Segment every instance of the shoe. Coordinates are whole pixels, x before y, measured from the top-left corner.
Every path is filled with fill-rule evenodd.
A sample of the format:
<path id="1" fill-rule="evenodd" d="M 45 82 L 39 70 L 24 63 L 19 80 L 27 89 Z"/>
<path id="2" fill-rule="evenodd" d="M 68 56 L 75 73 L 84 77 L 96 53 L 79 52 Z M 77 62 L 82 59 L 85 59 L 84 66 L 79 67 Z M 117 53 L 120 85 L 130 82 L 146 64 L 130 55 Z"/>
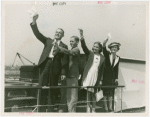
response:
<path id="1" fill-rule="evenodd" d="M 97 113 L 94 111 L 92 111 L 92 113 Z"/>
<path id="2" fill-rule="evenodd" d="M 107 113 L 110 111 L 104 109 L 104 112 Z"/>
<path id="3" fill-rule="evenodd" d="M 95 108 L 92 108 L 92 113 L 96 113 Z"/>
<path id="4" fill-rule="evenodd" d="M 61 109 L 57 112 L 61 113 L 65 112 Z"/>
<path id="5" fill-rule="evenodd" d="M 109 113 L 114 113 L 114 111 L 113 110 L 109 110 Z"/>

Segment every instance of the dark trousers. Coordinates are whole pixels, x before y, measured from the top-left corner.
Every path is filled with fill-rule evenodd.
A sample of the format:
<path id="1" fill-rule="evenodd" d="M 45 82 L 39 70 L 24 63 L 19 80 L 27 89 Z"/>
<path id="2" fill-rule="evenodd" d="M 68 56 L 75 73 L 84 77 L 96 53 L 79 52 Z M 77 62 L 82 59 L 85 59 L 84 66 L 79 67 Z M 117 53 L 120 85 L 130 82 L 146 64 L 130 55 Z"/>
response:
<path id="1" fill-rule="evenodd" d="M 58 84 L 58 79 L 60 74 L 54 74 L 52 71 L 52 67 L 53 61 L 51 59 L 47 58 L 39 67 L 40 67 L 40 71 L 39 86 L 57 86 Z M 55 102 L 56 97 L 57 95 L 57 91 L 56 93 L 55 89 L 49 89 L 51 90 L 44 89 L 46 90 L 42 89 L 39 89 L 38 92 L 38 105 L 45 105 L 43 106 L 39 106 L 38 111 L 41 112 L 46 112 L 46 109 L 48 109 L 48 112 L 53 112 L 54 110 L 53 111 L 53 106 L 52 106 Z M 47 105 L 49 106 L 46 106 Z"/>

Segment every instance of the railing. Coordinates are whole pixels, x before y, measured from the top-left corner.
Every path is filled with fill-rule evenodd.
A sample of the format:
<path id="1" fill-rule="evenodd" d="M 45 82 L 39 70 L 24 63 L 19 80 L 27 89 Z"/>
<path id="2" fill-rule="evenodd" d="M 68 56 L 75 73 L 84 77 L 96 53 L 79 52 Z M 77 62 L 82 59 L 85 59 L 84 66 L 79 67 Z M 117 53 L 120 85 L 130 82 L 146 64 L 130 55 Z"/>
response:
<path id="1" fill-rule="evenodd" d="M 86 89 L 91 88 L 121 88 L 121 98 L 120 96 L 121 104 L 121 111 L 119 112 L 122 112 L 122 89 L 126 86 L 5 86 L 6 91 L 8 89 L 37 89 L 48 90 L 53 89 L 68 88 L 76 88 L 81 89 L 88 88 Z M 56 106 L 54 105 L 38 105 L 39 98 L 38 100 L 37 98 L 37 105 L 32 106 L 28 106 L 16 107 L 17 108 L 32 107 L 34 107 L 33 111 L 31 112 L 34 112 L 37 108 L 37 113 L 38 111 L 38 107 L 43 106 Z M 88 89 L 87 92 L 86 101 L 84 102 L 85 101 L 79 102 L 76 103 L 87 103 L 86 110 L 88 113 L 89 111 L 88 107 L 89 109 L 88 102 L 89 102 L 88 97 Z M 5 107 L 5 109 L 10 109 L 13 107 Z M 13 108 L 15 108 L 14 106 Z"/>

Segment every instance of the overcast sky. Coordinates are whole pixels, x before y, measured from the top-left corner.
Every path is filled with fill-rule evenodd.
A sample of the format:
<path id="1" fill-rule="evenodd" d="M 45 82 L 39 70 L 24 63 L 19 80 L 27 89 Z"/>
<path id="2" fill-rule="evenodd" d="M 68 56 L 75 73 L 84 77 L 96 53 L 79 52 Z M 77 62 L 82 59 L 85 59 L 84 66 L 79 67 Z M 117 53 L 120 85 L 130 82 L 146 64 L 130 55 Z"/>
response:
<path id="1" fill-rule="evenodd" d="M 88 47 L 91 49 L 94 42 L 97 41 L 103 42 L 106 38 L 108 33 L 110 32 L 113 39 L 108 42 L 108 44 L 115 41 L 121 43 L 121 47 L 118 53 L 119 56 L 125 58 L 130 58 L 135 59 L 146 60 L 146 5 L 143 4 L 139 5 L 128 5 L 124 4 L 120 5 L 114 4 L 105 5 L 99 4 L 98 6 L 96 1 L 93 5 L 85 5 L 87 3 L 83 1 L 84 5 L 78 4 L 74 5 L 69 4 L 68 2 L 64 5 L 53 6 L 51 2 L 45 2 L 41 3 L 37 2 L 35 6 L 39 14 L 39 19 L 37 20 L 37 24 L 40 31 L 45 36 L 53 38 L 56 28 L 63 28 L 65 32 L 65 37 L 61 40 L 69 46 L 69 40 L 71 36 L 75 35 L 79 36 L 78 28 L 82 28 L 84 31 L 84 36 Z M 31 29 L 30 24 L 32 21 L 27 11 L 33 6 L 33 2 L 23 2 L 25 3 L 14 4 L 10 3 L 5 5 L 3 9 L 2 9 L 5 14 L 3 18 L 5 21 L 5 38 L 3 38 L 5 41 L 5 64 L 10 65 L 13 63 L 16 53 L 18 52 L 33 62 L 37 64 L 43 49 L 44 45 L 36 39 Z M 19 59 L 17 59 L 16 64 L 20 65 L 21 63 Z M 81 49 L 81 53 L 83 52 L 81 47 L 79 46 Z M 31 64 L 26 62 L 25 62 L 27 64 Z"/>

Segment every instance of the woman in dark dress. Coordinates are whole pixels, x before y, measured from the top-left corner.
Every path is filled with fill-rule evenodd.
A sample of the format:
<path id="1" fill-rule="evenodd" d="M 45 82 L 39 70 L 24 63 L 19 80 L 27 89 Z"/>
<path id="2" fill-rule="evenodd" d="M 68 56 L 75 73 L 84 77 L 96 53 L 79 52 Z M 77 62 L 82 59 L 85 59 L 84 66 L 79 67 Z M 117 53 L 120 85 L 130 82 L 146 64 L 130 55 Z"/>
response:
<path id="1" fill-rule="evenodd" d="M 105 67 L 104 71 L 103 80 L 102 82 L 103 86 L 113 86 L 118 85 L 118 69 L 119 65 L 120 57 L 116 55 L 116 52 L 121 48 L 119 48 L 121 44 L 116 42 L 114 42 L 110 44 L 109 43 L 108 49 L 109 47 L 110 51 L 111 52 L 107 51 L 106 46 L 107 41 L 108 43 L 108 39 L 106 39 L 103 43 L 103 53 L 105 57 Z M 111 111 L 109 112 L 113 111 L 112 105 L 114 92 L 115 88 L 103 88 L 104 102 L 104 108 L 106 112 Z"/>

